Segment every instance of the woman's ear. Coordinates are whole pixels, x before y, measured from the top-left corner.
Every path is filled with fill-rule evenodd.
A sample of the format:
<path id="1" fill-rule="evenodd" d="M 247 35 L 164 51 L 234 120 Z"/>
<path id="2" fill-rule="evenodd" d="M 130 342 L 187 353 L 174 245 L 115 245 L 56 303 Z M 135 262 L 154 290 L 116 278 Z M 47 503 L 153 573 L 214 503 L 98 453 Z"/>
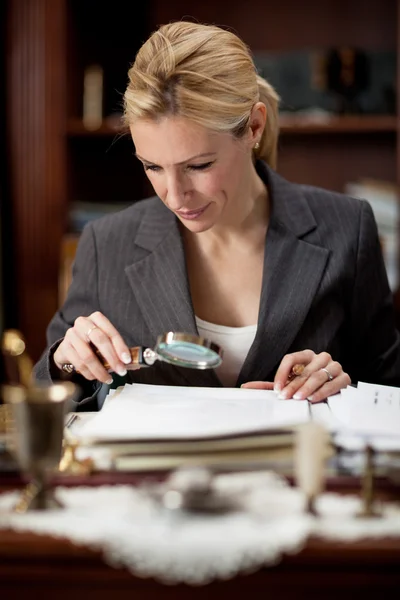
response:
<path id="1" fill-rule="evenodd" d="M 261 102 L 257 102 L 253 107 L 250 117 L 249 126 L 249 141 L 252 149 L 255 145 L 255 144 L 260 142 L 263 132 L 265 128 L 267 116 L 267 110 L 265 104 Z"/>

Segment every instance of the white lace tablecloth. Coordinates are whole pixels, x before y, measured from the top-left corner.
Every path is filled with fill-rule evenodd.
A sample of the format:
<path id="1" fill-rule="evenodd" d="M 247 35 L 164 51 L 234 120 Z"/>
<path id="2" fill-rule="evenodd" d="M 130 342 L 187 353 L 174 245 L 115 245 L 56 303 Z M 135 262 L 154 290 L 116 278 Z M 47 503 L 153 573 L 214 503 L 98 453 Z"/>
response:
<path id="1" fill-rule="evenodd" d="M 165 583 L 185 583 L 195 585 L 203 585 L 215 579 L 229 579 L 241 573 L 247 573 L 278 562 L 284 553 L 296 553 L 302 548 L 311 534 L 332 539 L 350 541 L 366 537 L 400 536 L 400 506 L 385 504 L 383 519 L 358 519 L 353 517 L 361 508 L 358 497 L 344 497 L 334 494 L 323 494 L 316 505 L 321 517 L 315 518 L 304 514 L 304 500 L 301 493 L 271 473 L 243 473 L 216 476 L 215 487 L 224 492 L 243 495 L 246 500 L 242 509 L 222 514 L 206 514 L 167 509 L 142 490 L 129 486 L 116 486 L 57 488 L 57 496 L 65 506 L 63 510 L 42 512 L 34 511 L 21 515 L 11 511 L 20 494 L 16 492 L 0 494 L 0 527 L 51 535 L 66 538 L 76 543 L 102 551 L 105 561 L 113 566 L 124 566 L 137 576 L 154 578 Z"/>

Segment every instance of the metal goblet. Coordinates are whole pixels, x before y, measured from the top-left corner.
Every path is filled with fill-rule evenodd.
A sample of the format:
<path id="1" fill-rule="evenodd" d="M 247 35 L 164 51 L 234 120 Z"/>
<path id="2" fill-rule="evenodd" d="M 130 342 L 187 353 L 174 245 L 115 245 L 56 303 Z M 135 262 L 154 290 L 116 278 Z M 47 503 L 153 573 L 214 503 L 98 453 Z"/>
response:
<path id="1" fill-rule="evenodd" d="M 54 384 L 39 384 L 29 387 L 7 385 L 3 387 L 3 397 L 5 402 L 10 405 L 13 419 L 13 427 L 11 432 L 10 449 L 16 457 L 18 464 L 22 471 L 30 476 L 30 481 L 21 498 L 15 507 L 15 512 L 24 512 L 28 510 L 45 510 L 57 508 L 61 506 L 49 484 L 49 474 L 57 468 L 61 459 L 65 415 L 68 409 L 69 401 L 75 398 L 78 392 L 77 386 L 70 382 L 62 382 Z"/>

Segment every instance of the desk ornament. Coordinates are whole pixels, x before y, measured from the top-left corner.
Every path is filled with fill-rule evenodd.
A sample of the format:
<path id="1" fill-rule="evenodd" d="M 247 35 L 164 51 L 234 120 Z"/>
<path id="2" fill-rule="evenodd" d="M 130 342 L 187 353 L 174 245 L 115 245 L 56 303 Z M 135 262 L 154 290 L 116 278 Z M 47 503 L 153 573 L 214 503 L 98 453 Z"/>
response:
<path id="1" fill-rule="evenodd" d="M 363 508 L 356 516 L 360 518 L 374 518 L 381 517 L 382 513 L 377 511 L 375 507 L 374 490 L 374 457 L 375 453 L 373 447 L 366 443 L 365 452 L 365 460 L 364 471 L 362 479 L 362 487 L 361 496 L 363 504 Z"/>
<path id="2" fill-rule="evenodd" d="M 30 384 L 33 364 L 26 350 L 26 344 L 22 335 L 18 330 L 12 329 L 8 329 L 3 333 L 1 346 L 2 372 L 2 383 L 5 381 L 12 385 L 20 385 L 27 386 Z M 11 410 L 9 406 L 0 402 L 0 433 L 7 434 L 12 427 L 12 423 Z"/>
<path id="3" fill-rule="evenodd" d="M 89 475 L 94 470 L 94 460 L 88 457 L 80 460 L 76 455 L 76 451 L 78 450 L 80 443 L 76 436 L 72 433 L 71 428 L 72 424 L 80 417 L 74 412 L 69 418 L 64 429 L 63 451 L 59 466 L 59 472 L 66 473 L 72 475 Z"/>
<path id="4" fill-rule="evenodd" d="M 181 467 L 173 471 L 164 483 L 142 488 L 145 490 L 166 509 L 171 510 L 181 510 L 189 512 L 204 513 L 223 513 L 241 509 L 240 497 L 230 494 L 224 493 L 216 488 L 214 484 L 215 482 L 213 470 L 200 466 L 192 466 L 190 467 Z"/>
<path id="5" fill-rule="evenodd" d="M 15 512 L 24 512 L 28 510 L 53 508 L 59 505 L 54 496 L 48 482 L 49 472 L 59 466 L 62 450 L 65 416 L 70 401 L 77 396 L 78 387 L 70 382 L 62 382 L 55 384 L 35 383 L 32 376 L 33 363 L 26 349 L 26 343 L 21 333 L 17 330 L 6 330 L 3 335 L 1 347 L 5 373 L 2 389 L 2 397 L 7 414 L 7 445 L 9 453 L 13 456 L 19 468 L 31 478 L 15 508 Z"/>
<path id="6" fill-rule="evenodd" d="M 61 458 L 65 415 L 69 401 L 75 398 L 77 391 L 77 386 L 70 382 L 62 382 L 55 384 L 36 384 L 29 387 L 10 385 L 3 386 L 3 397 L 6 403 L 11 407 L 14 423 L 14 429 L 11 441 L 11 452 L 15 454 L 20 468 L 23 472 L 30 476 L 30 482 L 15 507 L 15 512 L 25 512 L 29 510 L 42 510 L 53 509 L 61 506 L 54 496 L 53 491 L 49 483 L 49 474 L 57 469 Z"/>
<path id="7" fill-rule="evenodd" d="M 9 329 L 4 331 L 1 342 L 1 384 L 6 382 L 12 385 L 19 385 L 26 386 L 30 385 L 32 374 L 33 363 L 26 350 L 26 345 L 25 340 L 21 333 L 15 329 Z M 1 461 L 2 467 L 13 471 L 18 469 L 18 465 L 15 456 L 11 453 L 9 448 L 10 442 L 14 429 L 14 422 L 11 407 L 4 400 L 3 394 L 0 394 L 0 438 L 2 438 Z"/>
<path id="8" fill-rule="evenodd" d="M 313 515 L 317 515 L 315 504 L 316 499 L 323 490 L 325 477 L 325 462 L 328 455 L 329 438 L 328 433 L 323 426 L 316 422 L 311 421 L 300 426 L 296 433 L 296 438 L 294 462 L 294 469 L 296 482 L 298 487 L 303 493 L 306 499 L 306 513 Z"/>
<path id="9" fill-rule="evenodd" d="M 168 332 L 157 337 L 155 348 L 140 346 L 130 348 L 131 359 L 131 363 L 125 366 L 127 370 L 134 370 L 140 368 L 152 366 L 158 360 L 177 366 L 198 369 L 202 370 L 217 367 L 222 363 L 223 351 L 218 345 L 204 338 L 191 334 L 175 332 Z M 71 363 L 66 363 L 61 366 L 63 371 L 69 374 L 75 372 L 75 367 Z M 96 353 L 102 362 L 106 370 L 110 371 L 110 365 L 104 361 L 102 355 L 95 349 Z"/>

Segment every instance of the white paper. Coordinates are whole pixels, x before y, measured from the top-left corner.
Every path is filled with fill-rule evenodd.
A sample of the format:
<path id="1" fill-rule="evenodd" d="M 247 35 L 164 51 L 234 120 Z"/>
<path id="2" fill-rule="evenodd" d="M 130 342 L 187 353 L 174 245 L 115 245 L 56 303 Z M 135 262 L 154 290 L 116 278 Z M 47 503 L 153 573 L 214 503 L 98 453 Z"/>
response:
<path id="1" fill-rule="evenodd" d="M 80 429 L 79 436 L 82 440 L 86 438 L 107 440 L 180 439 L 203 438 L 268 430 L 300 424 L 309 421 L 309 408 L 307 402 L 292 400 L 279 400 L 274 392 L 263 390 L 254 390 L 231 388 L 219 388 L 162 386 L 142 384 L 127 384 L 119 394 L 107 399 L 101 411 L 89 422 Z"/>
<path id="2" fill-rule="evenodd" d="M 273 391 L 230 388 L 181 387 L 140 384 L 127 384 L 116 393 L 112 389 L 102 408 L 89 422 L 83 424 L 73 432 L 83 441 L 98 440 L 112 441 L 125 440 L 185 439 L 204 438 L 251 433 L 298 425 L 312 420 L 322 425 L 333 435 L 336 442 L 350 450 L 363 449 L 367 443 L 378 451 L 400 451 L 400 388 L 368 384 L 360 381 L 357 388 L 349 386 L 330 398 L 326 403 L 312 404 L 305 401 L 279 400 Z"/>
<path id="3" fill-rule="evenodd" d="M 400 388 L 359 382 L 357 388 L 349 386 L 340 393 L 328 399 L 328 405 L 332 415 L 331 426 L 330 430 L 336 433 L 335 443 L 349 450 L 361 450 L 367 443 L 377 451 L 400 451 Z"/>

